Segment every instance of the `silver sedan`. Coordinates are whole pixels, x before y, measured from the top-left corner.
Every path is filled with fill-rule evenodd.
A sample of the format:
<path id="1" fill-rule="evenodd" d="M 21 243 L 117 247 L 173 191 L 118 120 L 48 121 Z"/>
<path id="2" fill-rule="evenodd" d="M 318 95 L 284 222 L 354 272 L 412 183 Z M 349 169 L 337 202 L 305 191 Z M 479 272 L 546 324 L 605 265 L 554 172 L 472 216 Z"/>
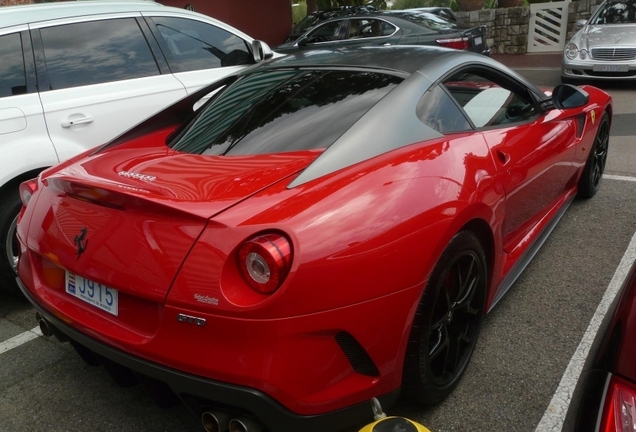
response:
<path id="1" fill-rule="evenodd" d="M 581 27 L 564 48 L 561 76 L 563 82 L 573 82 L 583 79 L 594 79 L 613 80 L 636 79 L 636 0 L 605 0 L 587 22 L 577 22 Z"/>

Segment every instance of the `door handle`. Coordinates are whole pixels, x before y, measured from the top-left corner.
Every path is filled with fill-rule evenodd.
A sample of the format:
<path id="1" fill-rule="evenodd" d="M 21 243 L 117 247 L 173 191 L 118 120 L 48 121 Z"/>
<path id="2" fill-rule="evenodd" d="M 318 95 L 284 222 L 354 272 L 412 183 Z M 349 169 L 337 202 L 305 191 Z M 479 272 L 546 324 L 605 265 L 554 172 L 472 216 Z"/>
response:
<path id="1" fill-rule="evenodd" d="M 94 121 L 94 119 L 90 117 L 84 117 L 82 118 L 74 119 L 65 121 L 65 122 L 60 123 L 63 128 L 69 128 L 72 126 L 82 124 L 90 123 Z"/>
<path id="2" fill-rule="evenodd" d="M 386 42 L 388 43 L 383 43 L 382 46 L 391 46 L 391 43 L 390 43 Z"/>
<path id="3" fill-rule="evenodd" d="M 502 165 L 506 165 L 510 160 L 510 155 L 500 150 L 496 150 L 496 153 L 499 160 L 502 164 Z"/>

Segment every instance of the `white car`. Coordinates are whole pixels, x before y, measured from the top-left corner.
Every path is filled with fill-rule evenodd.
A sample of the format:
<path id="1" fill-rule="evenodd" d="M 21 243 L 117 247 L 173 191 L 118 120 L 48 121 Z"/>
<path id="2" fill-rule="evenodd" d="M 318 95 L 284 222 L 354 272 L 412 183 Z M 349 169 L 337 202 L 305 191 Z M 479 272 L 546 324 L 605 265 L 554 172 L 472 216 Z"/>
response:
<path id="1" fill-rule="evenodd" d="M 44 169 L 110 140 L 154 113 L 203 86 L 272 54 L 267 46 L 230 26 L 204 15 L 147 1 L 131 2 L 95 2 L 91 1 L 38 4 L 0 8 L 0 285 L 10 290 L 16 289 L 17 242 L 15 238 L 16 219 L 21 206 L 18 191 L 19 183 L 35 176 Z"/>

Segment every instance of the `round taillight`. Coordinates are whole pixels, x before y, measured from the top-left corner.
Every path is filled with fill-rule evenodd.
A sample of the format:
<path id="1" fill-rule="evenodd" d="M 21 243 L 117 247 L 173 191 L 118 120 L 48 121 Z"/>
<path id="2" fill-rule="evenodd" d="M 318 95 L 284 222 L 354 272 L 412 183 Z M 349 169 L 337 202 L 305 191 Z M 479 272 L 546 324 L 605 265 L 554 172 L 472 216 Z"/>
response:
<path id="1" fill-rule="evenodd" d="M 267 234 L 252 238 L 245 242 L 240 248 L 238 252 L 239 267 L 242 275 L 246 282 L 254 289 L 259 292 L 268 294 L 273 292 L 280 287 L 288 273 L 291 260 L 291 246 L 289 241 L 283 236 L 279 234 Z"/>

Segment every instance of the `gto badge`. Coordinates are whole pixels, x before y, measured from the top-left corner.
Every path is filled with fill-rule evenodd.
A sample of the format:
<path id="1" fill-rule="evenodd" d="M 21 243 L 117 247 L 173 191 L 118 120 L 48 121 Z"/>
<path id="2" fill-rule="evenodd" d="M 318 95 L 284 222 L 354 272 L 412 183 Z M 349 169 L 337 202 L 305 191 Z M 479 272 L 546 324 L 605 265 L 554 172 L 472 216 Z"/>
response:
<path id="1" fill-rule="evenodd" d="M 183 314 L 182 313 L 177 315 L 177 321 L 188 324 L 194 324 L 197 326 L 203 326 L 206 324 L 206 320 L 204 318 L 200 318 Z"/>
<path id="2" fill-rule="evenodd" d="M 121 171 L 117 173 L 119 174 L 117 175 L 127 178 L 135 179 L 145 181 L 151 182 L 155 180 L 156 180 L 156 176 L 146 175 L 132 172 L 128 171 Z"/>
<path id="3" fill-rule="evenodd" d="M 590 113 L 591 121 L 593 125 L 595 122 L 596 115 L 594 110 L 593 109 Z"/>
<path id="4" fill-rule="evenodd" d="M 87 227 L 82 227 L 79 234 L 75 236 L 74 241 L 74 243 L 77 249 L 76 254 L 78 259 L 84 252 L 85 251 L 88 244 L 88 239 L 86 239 L 87 233 Z"/>

